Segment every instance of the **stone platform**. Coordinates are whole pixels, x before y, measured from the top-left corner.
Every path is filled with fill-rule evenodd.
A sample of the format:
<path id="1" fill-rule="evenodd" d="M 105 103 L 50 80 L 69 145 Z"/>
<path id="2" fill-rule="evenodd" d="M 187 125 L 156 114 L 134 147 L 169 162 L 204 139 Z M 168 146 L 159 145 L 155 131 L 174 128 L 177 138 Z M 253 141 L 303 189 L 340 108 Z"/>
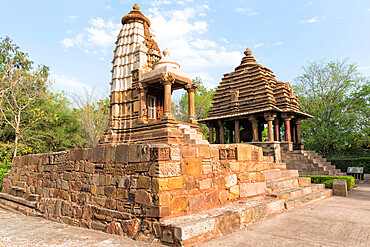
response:
<path id="1" fill-rule="evenodd" d="M 137 240 L 178 246 L 183 245 L 192 245 L 213 237 L 227 234 L 233 229 L 238 228 L 271 214 L 331 195 L 331 190 L 325 190 L 322 185 L 310 185 L 310 178 L 299 178 L 297 170 L 286 170 L 286 164 L 268 162 L 263 156 L 262 148 L 246 144 L 207 144 L 203 145 L 191 144 L 126 144 L 111 146 L 101 146 L 91 149 L 79 149 L 57 153 L 30 155 L 15 158 L 11 173 L 4 176 L 4 188 L 0 196 L 0 205 L 23 213 L 27 215 L 39 216 L 71 225 L 100 230 L 108 233 L 127 236 Z"/>

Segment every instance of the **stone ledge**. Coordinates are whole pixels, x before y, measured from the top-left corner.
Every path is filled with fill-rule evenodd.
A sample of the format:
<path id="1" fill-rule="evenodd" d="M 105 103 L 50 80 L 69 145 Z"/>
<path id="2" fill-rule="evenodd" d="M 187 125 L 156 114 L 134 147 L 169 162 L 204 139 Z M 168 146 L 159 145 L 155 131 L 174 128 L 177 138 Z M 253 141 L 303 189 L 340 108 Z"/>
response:
<path id="1" fill-rule="evenodd" d="M 32 201 L 29 201 L 23 198 L 13 196 L 9 194 L 1 193 L 0 194 L 0 198 L 2 198 L 6 200 L 21 204 L 23 205 L 31 208 L 35 208 L 36 202 Z"/>

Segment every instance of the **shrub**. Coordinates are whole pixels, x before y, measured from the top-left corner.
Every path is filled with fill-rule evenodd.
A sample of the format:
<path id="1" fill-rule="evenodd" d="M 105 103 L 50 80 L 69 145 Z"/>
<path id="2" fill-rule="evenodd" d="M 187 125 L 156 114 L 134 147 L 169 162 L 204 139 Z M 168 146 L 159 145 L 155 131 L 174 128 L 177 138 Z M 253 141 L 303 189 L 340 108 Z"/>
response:
<path id="1" fill-rule="evenodd" d="M 325 188 L 332 189 L 333 187 L 333 183 L 334 179 L 327 179 L 329 180 L 325 180 L 323 183 L 325 186 Z"/>
<path id="2" fill-rule="evenodd" d="M 366 174 L 370 174 L 370 157 L 362 157 L 358 158 L 332 158 L 327 160 L 330 162 L 331 162 L 331 164 L 336 166 L 336 168 L 341 169 L 342 172 L 347 172 L 347 168 L 350 167 L 364 167 L 364 173 Z"/>
<path id="3" fill-rule="evenodd" d="M 340 179 L 346 179 L 347 181 L 347 190 L 352 189 L 355 183 L 354 181 L 354 177 L 350 176 L 338 176 L 320 175 L 300 175 L 300 177 L 309 177 L 311 178 L 311 182 L 315 184 L 325 184 L 326 187 L 329 188 L 330 182 L 325 183 L 329 180 Z M 333 181 L 331 181 L 331 189 L 332 187 Z"/>
<path id="4" fill-rule="evenodd" d="M 9 173 L 10 171 L 9 167 L 8 165 L 4 163 L 0 163 L 0 192 L 2 191 L 3 183 L 3 178 L 5 173 Z"/>

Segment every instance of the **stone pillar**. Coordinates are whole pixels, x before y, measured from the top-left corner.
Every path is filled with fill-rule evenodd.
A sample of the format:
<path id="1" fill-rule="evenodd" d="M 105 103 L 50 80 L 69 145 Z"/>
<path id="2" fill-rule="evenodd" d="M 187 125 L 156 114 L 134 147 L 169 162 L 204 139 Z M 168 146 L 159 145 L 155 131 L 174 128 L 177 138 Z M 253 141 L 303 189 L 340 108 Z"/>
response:
<path id="1" fill-rule="evenodd" d="M 161 82 L 164 86 L 164 112 L 162 116 L 161 115 L 161 120 L 164 120 L 169 119 L 174 120 L 173 113 L 172 115 L 171 108 L 171 93 L 172 95 L 171 85 L 174 83 L 175 79 L 173 76 L 169 75 L 163 75 L 161 78 Z"/>
<path id="2" fill-rule="evenodd" d="M 280 138 L 280 126 L 279 119 L 276 118 L 274 121 L 274 126 L 275 132 L 274 130 L 275 137 L 275 141 L 281 141 Z"/>
<path id="3" fill-rule="evenodd" d="M 265 113 L 264 115 L 266 122 L 267 120 L 268 126 L 268 141 L 274 141 L 273 124 L 274 119 L 276 118 L 276 114 L 271 113 L 269 112 L 270 113 Z"/>
<path id="4" fill-rule="evenodd" d="M 138 122 L 140 123 L 144 123 L 147 122 L 147 118 L 146 111 L 147 107 L 146 104 L 146 100 L 147 84 L 145 83 L 138 83 L 136 86 L 137 90 L 138 88 L 139 104 L 139 108 L 138 112 L 139 118 Z"/>
<path id="5" fill-rule="evenodd" d="M 234 122 L 235 126 L 235 143 L 240 143 L 240 127 L 239 120 L 235 120 Z"/>
<path id="6" fill-rule="evenodd" d="M 293 117 L 286 114 L 282 114 L 283 122 L 284 120 L 285 132 L 285 141 L 292 141 L 291 136 L 291 132 L 290 121 L 292 118 Z"/>
<path id="7" fill-rule="evenodd" d="M 218 127 L 215 128 L 216 132 L 216 144 L 219 144 L 220 142 L 220 128 Z"/>
<path id="8" fill-rule="evenodd" d="M 213 136 L 214 138 L 213 127 L 214 126 L 208 125 L 207 126 L 209 130 L 209 143 L 212 144 L 214 143 L 214 141 L 213 138 L 214 140 Z"/>
<path id="9" fill-rule="evenodd" d="M 219 128 L 220 132 L 219 130 L 220 136 L 220 144 L 225 144 L 225 140 L 224 127 L 223 122 L 220 120 L 218 120 L 218 124 Z"/>
<path id="10" fill-rule="evenodd" d="M 298 144 L 301 144 L 301 139 L 300 126 L 301 122 L 302 124 L 302 119 L 298 119 L 295 121 L 296 127 L 296 140 Z"/>
<path id="11" fill-rule="evenodd" d="M 251 122 L 252 126 L 252 132 L 253 140 L 251 141 L 255 142 L 258 142 L 258 120 L 253 116 L 249 116 L 248 119 Z"/>
<path id="12" fill-rule="evenodd" d="M 197 122 L 195 118 L 195 113 L 194 98 L 194 94 L 197 88 L 198 88 L 198 84 L 190 84 L 190 83 L 186 85 L 185 88 L 187 90 L 188 94 L 188 121 L 192 123 L 196 124 Z"/>
<path id="13" fill-rule="evenodd" d="M 297 143 L 296 138 L 296 126 L 294 121 L 291 121 L 291 126 L 292 124 L 291 128 L 292 134 L 292 141 L 295 145 Z"/>

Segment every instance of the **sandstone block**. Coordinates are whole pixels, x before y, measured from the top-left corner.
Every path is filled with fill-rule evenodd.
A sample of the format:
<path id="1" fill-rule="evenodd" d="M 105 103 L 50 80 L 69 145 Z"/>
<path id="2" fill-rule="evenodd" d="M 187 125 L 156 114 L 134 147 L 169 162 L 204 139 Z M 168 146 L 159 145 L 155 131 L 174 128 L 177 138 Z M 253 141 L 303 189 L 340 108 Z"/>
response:
<path id="1" fill-rule="evenodd" d="M 203 170 L 203 174 L 211 174 L 213 172 L 212 165 L 209 163 L 203 163 L 202 170 Z"/>
<path id="2" fill-rule="evenodd" d="M 210 153 L 210 149 L 208 145 L 206 146 L 200 146 L 198 147 L 199 157 L 205 158 L 208 159 L 211 157 Z"/>
<path id="3" fill-rule="evenodd" d="M 273 180 L 281 178 L 282 174 L 281 171 L 262 171 L 262 173 L 263 179 L 267 181 L 268 180 Z"/>
<path id="4" fill-rule="evenodd" d="M 118 180 L 118 187 L 121 188 L 129 188 L 130 186 L 130 177 L 128 176 L 122 176 L 124 177 L 120 177 Z"/>
<path id="5" fill-rule="evenodd" d="M 240 197 L 248 197 L 263 194 L 266 192 L 267 188 L 266 189 L 266 184 L 263 182 L 260 182 L 256 183 L 240 183 Z"/>
<path id="6" fill-rule="evenodd" d="M 104 192 L 105 196 L 110 197 L 115 197 L 116 195 L 116 187 L 114 186 L 105 186 L 104 188 Z"/>
<path id="7" fill-rule="evenodd" d="M 104 162 L 105 148 L 104 146 L 98 146 L 93 149 L 93 162 L 96 163 L 102 163 Z"/>
<path id="8" fill-rule="evenodd" d="M 94 196 L 91 197 L 91 202 L 94 204 L 104 207 L 106 202 L 106 198 Z"/>
<path id="9" fill-rule="evenodd" d="M 161 193 L 163 194 L 158 194 L 158 205 L 161 206 L 169 206 L 171 202 L 171 194 L 165 193 Z"/>
<path id="10" fill-rule="evenodd" d="M 250 161 L 251 159 L 252 147 L 250 145 L 246 144 L 237 144 L 236 153 L 236 158 L 237 160 L 246 161 Z"/>
<path id="11" fill-rule="evenodd" d="M 68 181 L 64 181 L 64 179 L 61 183 L 61 189 L 68 191 L 69 189 L 69 185 Z"/>
<path id="12" fill-rule="evenodd" d="M 165 229 L 162 233 L 161 240 L 168 243 L 173 243 L 174 241 L 173 234 L 171 230 L 169 229 Z"/>
<path id="13" fill-rule="evenodd" d="M 197 195 L 189 196 L 189 206 L 190 210 L 198 211 L 199 210 L 205 206 L 205 196 L 202 194 Z"/>
<path id="14" fill-rule="evenodd" d="M 151 185 L 151 178 L 149 177 L 143 176 L 139 176 L 138 181 L 137 179 L 138 185 L 138 187 L 141 188 L 145 189 L 149 189 Z"/>
<path id="15" fill-rule="evenodd" d="M 172 209 L 173 214 L 176 214 L 181 212 L 184 211 L 188 204 L 188 198 L 183 196 L 179 196 L 181 197 L 177 197 L 173 198 L 171 206 L 171 211 Z"/>
<path id="16" fill-rule="evenodd" d="M 128 163 L 129 155 L 129 146 L 127 145 L 118 145 L 117 147 L 116 145 L 115 156 L 115 163 L 122 163 L 126 164 Z"/>
<path id="17" fill-rule="evenodd" d="M 203 164 L 202 163 L 202 158 L 184 158 L 184 174 L 189 175 L 201 175 L 202 173 Z"/>
<path id="18" fill-rule="evenodd" d="M 218 199 L 220 203 L 220 204 L 224 204 L 229 198 L 229 192 L 227 190 L 223 190 L 219 192 L 219 196 Z"/>
<path id="19" fill-rule="evenodd" d="M 147 192 L 143 190 L 138 190 L 137 192 L 136 190 L 135 197 L 135 202 L 138 203 L 145 205 L 151 205 L 152 203 L 152 198 L 150 194 L 150 193 Z"/>
<path id="20" fill-rule="evenodd" d="M 212 185 L 212 178 L 207 178 L 199 181 L 199 186 L 200 190 L 202 190 L 210 188 Z"/>
<path id="21" fill-rule="evenodd" d="M 106 232 L 109 234 L 114 234 L 122 236 L 124 235 L 124 233 L 120 223 L 116 222 L 112 222 L 109 224 L 108 225 L 106 229 Z"/>
<path id="22" fill-rule="evenodd" d="M 179 226 L 174 227 L 174 235 L 177 240 L 182 241 L 195 237 L 200 236 L 209 232 L 214 232 L 215 230 L 216 220 L 213 218 L 207 218 L 194 222 L 194 224 L 186 224 Z"/>
<path id="23" fill-rule="evenodd" d="M 273 201 L 267 204 L 266 205 L 266 215 L 274 214 L 274 213 L 284 210 L 285 206 L 284 208 L 284 201 L 286 200 L 276 200 L 278 201 Z"/>
<path id="24" fill-rule="evenodd" d="M 152 187 L 154 191 L 159 192 L 177 189 L 181 189 L 184 188 L 184 181 L 183 176 L 177 176 L 179 177 L 165 178 L 153 178 L 152 181 Z"/>
<path id="25" fill-rule="evenodd" d="M 142 148 L 140 144 L 134 144 L 129 146 L 129 162 L 137 163 L 141 162 L 142 154 Z"/>
<path id="26" fill-rule="evenodd" d="M 210 154 L 211 158 L 215 160 L 216 161 L 220 160 L 219 159 L 219 149 L 217 148 L 210 148 Z"/>
<path id="27" fill-rule="evenodd" d="M 230 233 L 235 229 L 239 229 L 240 227 L 240 217 L 238 213 L 231 213 L 229 214 L 228 214 L 218 217 L 218 222 L 217 227 L 220 232 L 225 235 Z"/>
<path id="28" fill-rule="evenodd" d="M 248 209 L 244 211 L 243 216 L 242 214 L 241 222 L 245 224 L 253 221 L 255 217 L 255 209 L 253 208 L 248 208 Z"/>
<path id="29" fill-rule="evenodd" d="M 196 147 L 192 146 L 185 145 L 181 147 L 182 155 L 184 158 L 191 157 L 196 157 L 197 152 L 196 151 Z"/>
<path id="30" fill-rule="evenodd" d="M 84 166 L 84 172 L 92 174 L 94 173 L 94 167 L 95 167 L 93 163 L 85 163 Z"/>
<path id="31" fill-rule="evenodd" d="M 240 168 L 239 162 L 231 162 L 229 163 L 231 171 L 235 172 L 239 172 Z"/>
<path id="32" fill-rule="evenodd" d="M 229 188 L 236 185 L 237 183 L 237 175 L 235 174 L 231 174 L 233 175 L 226 176 L 225 179 L 225 185 L 228 189 Z"/>
<path id="33" fill-rule="evenodd" d="M 230 192 L 229 199 L 231 200 L 239 198 L 240 194 L 240 187 L 238 185 L 230 187 Z"/>
<path id="34" fill-rule="evenodd" d="M 298 180 L 299 186 L 302 186 L 311 184 L 311 178 L 307 177 L 299 177 Z"/>
<path id="35" fill-rule="evenodd" d="M 170 151 L 170 156 L 171 160 L 176 161 L 180 161 L 181 159 L 181 153 L 180 148 L 171 148 Z"/>
<path id="36" fill-rule="evenodd" d="M 333 194 L 337 196 L 341 196 L 348 197 L 347 186 L 347 181 L 344 179 L 334 179 L 333 182 Z"/>
<path id="37" fill-rule="evenodd" d="M 126 189 L 118 188 L 116 190 L 116 195 L 117 199 L 123 198 L 127 199 L 128 197 L 128 191 Z"/>

